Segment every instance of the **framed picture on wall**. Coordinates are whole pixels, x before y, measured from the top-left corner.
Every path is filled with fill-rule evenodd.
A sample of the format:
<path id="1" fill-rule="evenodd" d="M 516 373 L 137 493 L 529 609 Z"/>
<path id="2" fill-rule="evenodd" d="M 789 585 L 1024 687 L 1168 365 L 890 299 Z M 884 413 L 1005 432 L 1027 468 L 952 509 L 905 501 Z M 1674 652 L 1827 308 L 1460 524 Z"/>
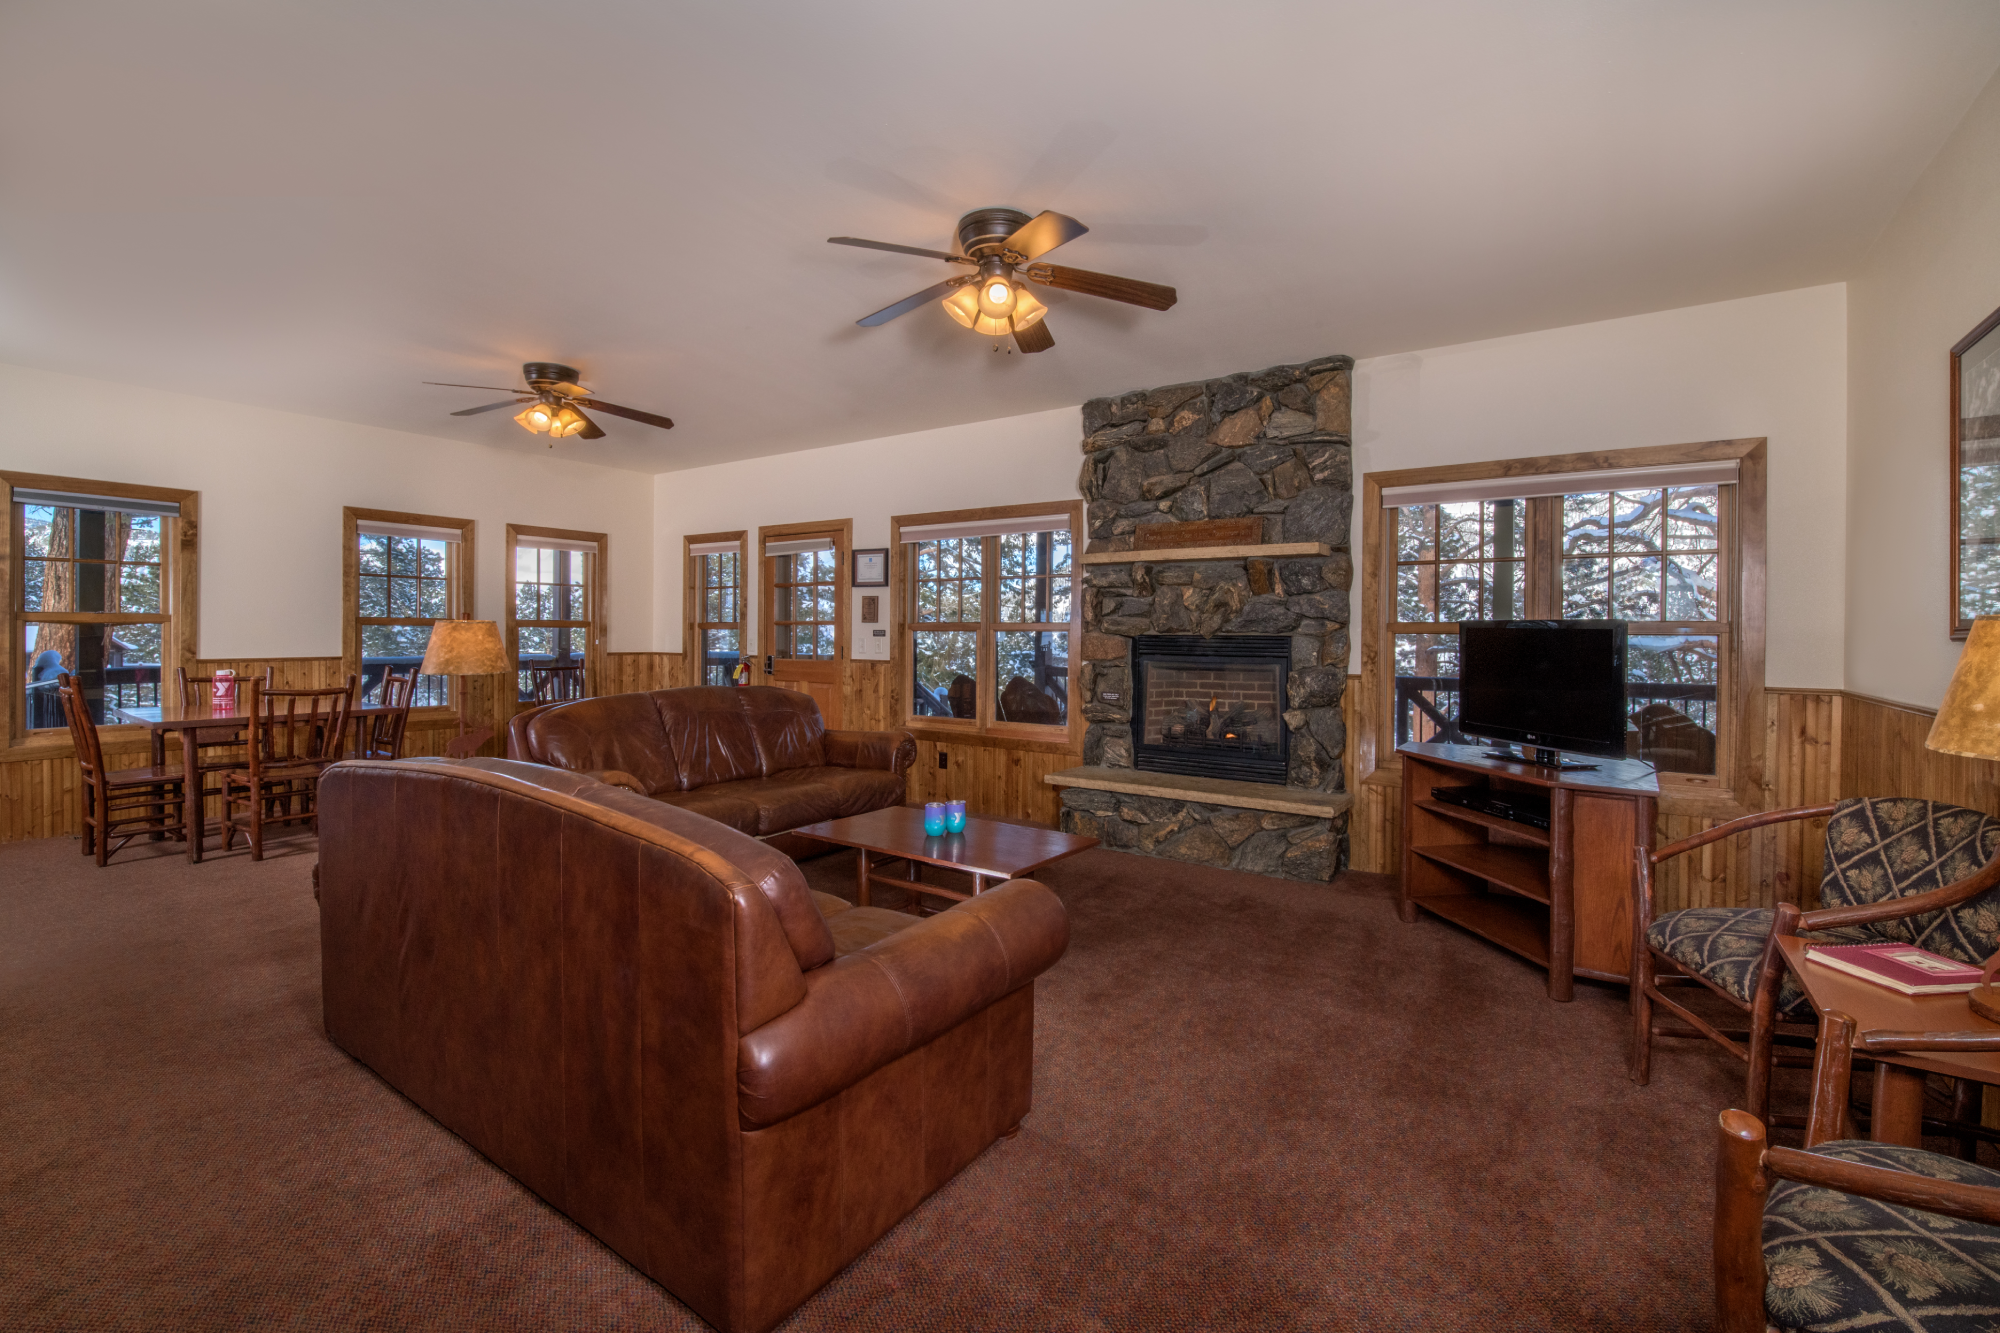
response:
<path id="1" fill-rule="evenodd" d="M 1963 640 L 1976 617 L 2000 615 L 2000 310 L 1996 310 L 1953 347 L 1950 360 L 1951 422 L 1951 529 L 1953 533 L 1951 572 L 1951 637 Z"/>
<path id="2" fill-rule="evenodd" d="M 886 587 L 889 581 L 888 572 L 888 548 L 855 549 L 852 553 L 852 585 L 859 587 Z"/>

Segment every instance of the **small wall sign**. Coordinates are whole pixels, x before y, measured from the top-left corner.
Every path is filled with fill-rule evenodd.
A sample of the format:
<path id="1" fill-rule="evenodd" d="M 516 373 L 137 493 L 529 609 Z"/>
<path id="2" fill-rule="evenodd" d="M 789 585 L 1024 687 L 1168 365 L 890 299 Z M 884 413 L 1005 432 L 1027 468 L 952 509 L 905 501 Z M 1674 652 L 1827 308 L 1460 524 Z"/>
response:
<path id="1" fill-rule="evenodd" d="M 861 622 L 870 624 L 879 623 L 879 604 L 881 600 L 879 596 L 870 595 L 861 598 Z"/>

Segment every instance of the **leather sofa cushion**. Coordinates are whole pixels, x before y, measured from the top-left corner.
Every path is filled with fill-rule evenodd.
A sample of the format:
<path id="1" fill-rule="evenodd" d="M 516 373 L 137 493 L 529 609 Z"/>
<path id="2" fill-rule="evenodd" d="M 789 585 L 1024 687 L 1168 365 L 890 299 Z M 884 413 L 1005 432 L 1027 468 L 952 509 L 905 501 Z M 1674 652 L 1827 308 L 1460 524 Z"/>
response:
<path id="1" fill-rule="evenodd" d="M 527 720 L 526 731 L 532 754 L 541 763 L 572 771 L 620 770 L 635 777 L 650 794 L 680 789 L 682 784 L 676 756 L 652 695 L 624 694 L 584 700 L 538 713 Z"/>
<path id="2" fill-rule="evenodd" d="M 916 925 L 921 918 L 911 914 L 872 907 L 858 907 L 842 898 L 814 890 L 812 898 L 832 932 L 837 958 L 863 950 L 903 929 Z"/>
<path id="3" fill-rule="evenodd" d="M 645 697 L 655 709 L 679 766 L 676 788 L 682 791 L 764 776 L 751 721 L 744 707 L 741 688 L 726 687 L 695 687 L 655 692 Z"/>
<path id="4" fill-rule="evenodd" d="M 654 799 L 717 821 L 745 834 L 757 837 L 760 808 L 758 790 L 764 785 L 760 779 L 749 779 L 739 782 L 718 784 L 689 791 L 669 791 L 657 793 Z"/>
<path id="5" fill-rule="evenodd" d="M 752 729 L 758 751 L 761 774 L 767 777 L 785 770 L 820 766 L 827 762 L 823 741 L 824 723 L 816 703 L 805 693 L 783 689 L 736 690 Z"/>
<path id="6" fill-rule="evenodd" d="M 760 806 L 759 825 L 754 831 L 760 836 L 786 831 L 806 823 L 852 816 L 903 803 L 907 786 L 903 776 L 879 770 L 812 766 L 778 772 L 756 786 L 756 798 Z"/>

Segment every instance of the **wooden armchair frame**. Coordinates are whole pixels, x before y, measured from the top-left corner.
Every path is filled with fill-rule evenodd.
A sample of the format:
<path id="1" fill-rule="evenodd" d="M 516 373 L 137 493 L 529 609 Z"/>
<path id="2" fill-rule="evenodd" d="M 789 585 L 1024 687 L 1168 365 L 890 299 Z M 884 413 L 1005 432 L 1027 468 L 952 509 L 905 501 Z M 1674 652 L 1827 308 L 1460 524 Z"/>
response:
<path id="1" fill-rule="evenodd" d="M 1677 976 L 1659 977 L 1645 936 L 1652 919 L 1653 867 L 1670 858 L 1751 829 L 1804 818 L 1831 817 L 1840 807 L 1835 803 L 1745 816 L 1675 842 L 1650 854 L 1636 849 L 1638 896 L 1634 918 L 1633 978 L 1631 992 L 1633 1019 L 1632 1078 L 1643 1085 L 1648 1079 L 1652 1036 L 1706 1036 L 1747 1062 L 1746 1106 L 1760 1120 L 1769 1122 L 1770 1079 L 1775 1057 L 1777 1000 L 1786 965 L 1776 941 L 1780 936 L 1905 918 L 1954 907 L 2000 884 L 2000 856 L 1966 878 L 1925 893 L 1854 906 L 1802 912 L 1796 903 L 1778 903 L 1762 954 L 1757 987 L 1749 1007 L 1750 1024 L 1744 1041 L 1707 1023 L 1663 994 L 1661 983 L 1676 984 L 1684 978 L 1697 981 L 1741 1008 L 1743 1003 L 1705 980 L 1676 968 Z M 1651 1010 L 1656 1004 L 1690 1024 L 1692 1032 L 1656 1029 Z"/>
<path id="2" fill-rule="evenodd" d="M 2000 1226 L 2000 1188 L 1953 1182 L 1820 1156 L 1808 1150 L 1832 1140 L 1857 1138 L 1850 1111 L 1850 1077 L 1854 1053 L 1875 1054 L 1925 1050 L 2000 1051 L 2000 1034 L 1989 1032 L 1936 1033 L 1872 1031 L 1856 1037 L 1853 1017 L 1832 1011 L 1822 1014 L 1819 1056 L 1803 1150 L 1767 1146 L 1764 1122 L 1743 1110 L 1724 1110 L 1718 1119 L 1713 1254 L 1718 1333 L 1764 1333 L 1768 1325 L 1764 1296 L 1767 1282 L 1762 1235 L 1766 1201 L 1773 1179 L 1784 1179 L 1983 1224 Z M 1954 885 L 1922 897 L 1935 897 L 1960 886 Z"/>
<path id="3" fill-rule="evenodd" d="M 1636 847 L 1636 909 L 1633 915 L 1632 974 L 1630 988 L 1633 1028 L 1629 1072 L 1634 1081 L 1643 1086 L 1649 1081 L 1651 1044 L 1655 1036 L 1708 1038 L 1750 1066 L 1749 1104 L 1760 1119 L 1767 1116 L 1772 1024 L 1767 1024 L 1761 1040 L 1756 1026 L 1754 1002 L 1747 1004 L 1705 978 L 1686 971 L 1648 944 L 1648 931 L 1654 920 L 1653 891 L 1655 868 L 1669 859 L 1754 829 L 1804 819 L 1831 817 L 1838 807 L 1832 803 L 1746 815 L 1654 850 Z M 1714 1026 L 1666 994 L 1666 987 L 1698 983 L 1752 1016 L 1748 1029 L 1726 1030 Z M 1688 1026 L 1679 1029 L 1660 1025 L 1652 1014 L 1655 1004 Z M 1760 983 L 1770 975 L 1774 945 L 1766 941 Z M 1662 976 L 1657 965 L 1663 959 L 1673 970 Z"/>

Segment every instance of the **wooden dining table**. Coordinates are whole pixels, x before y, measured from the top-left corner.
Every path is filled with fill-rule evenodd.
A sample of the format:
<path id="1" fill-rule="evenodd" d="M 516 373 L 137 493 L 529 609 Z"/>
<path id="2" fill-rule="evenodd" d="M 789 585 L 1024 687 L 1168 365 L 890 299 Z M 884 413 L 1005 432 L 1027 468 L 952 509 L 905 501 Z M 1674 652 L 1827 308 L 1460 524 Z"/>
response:
<path id="1" fill-rule="evenodd" d="M 156 768 L 164 764 L 167 734 L 179 732 L 182 754 L 184 805 L 190 862 L 200 863 L 207 831 L 198 765 L 199 732 L 229 730 L 233 735 L 245 731 L 256 718 L 250 710 L 250 691 L 240 689 L 233 697 L 221 700 L 207 694 L 191 705 L 178 700 L 163 700 L 160 704 L 107 708 L 111 720 L 147 726 L 150 734 L 151 761 Z M 353 704 L 348 710 L 355 750 L 360 747 L 362 730 L 369 720 L 396 711 L 386 706 Z"/>
<path id="2" fill-rule="evenodd" d="M 1881 1031 L 1948 1033 L 1989 1031 L 2000 1035 L 2000 1026 L 1970 1011 L 1965 993 L 1910 996 L 1806 959 L 1809 942 L 1792 936 L 1780 936 L 1777 941 L 1787 964 L 1798 977 L 1816 1011 L 1843 1012 L 1856 1020 L 1856 1032 Z M 2000 1052 L 1911 1051 L 1868 1054 L 1876 1069 L 1871 1101 L 1870 1139 L 1921 1148 L 1925 1074 L 1932 1073 L 2000 1086 Z"/>

